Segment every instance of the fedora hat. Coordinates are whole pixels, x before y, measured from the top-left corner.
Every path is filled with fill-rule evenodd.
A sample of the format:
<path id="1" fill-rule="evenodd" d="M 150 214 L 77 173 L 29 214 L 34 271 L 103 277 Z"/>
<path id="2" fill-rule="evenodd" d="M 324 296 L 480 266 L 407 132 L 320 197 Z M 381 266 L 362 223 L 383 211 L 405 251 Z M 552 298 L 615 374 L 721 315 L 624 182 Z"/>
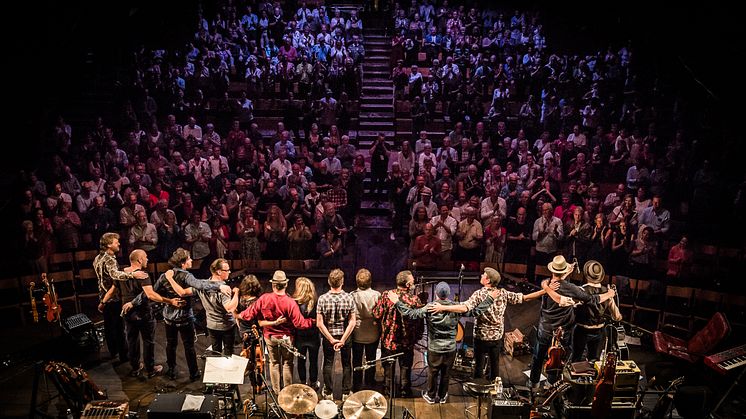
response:
<path id="1" fill-rule="evenodd" d="M 574 265 L 568 264 L 563 255 L 556 255 L 553 259 L 547 266 L 549 271 L 556 274 L 564 274 L 574 269 Z"/>
<path id="2" fill-rule="evenodd" d="M 288 279 L 284 271 L 280 270 L 276 270 L 273 275 L 271 280 L 269 281 L 272 283 L 287 283 Z"/>
<path id="3" fill-rule="evenodd" d="M 583 270 L 583 274 L 586 279 L 589 283 L 600 283 L 604 280 L 605 276 L 605 272 L 603 267 L 599 261 L 593 260 L 588 260 L 584 265 Z"/>

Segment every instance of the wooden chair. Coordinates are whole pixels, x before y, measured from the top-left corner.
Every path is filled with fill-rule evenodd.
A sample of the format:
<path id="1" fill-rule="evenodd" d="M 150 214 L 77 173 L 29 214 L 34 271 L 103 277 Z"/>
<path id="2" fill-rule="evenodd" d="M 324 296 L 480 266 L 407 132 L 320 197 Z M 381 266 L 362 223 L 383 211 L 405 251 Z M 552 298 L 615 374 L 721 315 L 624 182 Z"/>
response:
<path id="1" fill-rule="evenodd" d="M 237 241 L 230 241 L 229 240 L 228 245 L 227 253 L 225 257 L 230 260 L 233 259 L 239 259 L 241 256 L 241 248 L 242 250 L 241 242 Z"/>
<path id="2" fill-rule="evenodd" d="M 23 314 L 22 306 L 20 302 L 29 300 L 28 289 L 23 297 L 18 278 L 9 278 L 0 280 L 0 312 L 4 315 L 3 320 L 10 320 L 10 324 L 15 325 L 16 323 L 14 319 L 21 325 L 25 325 L 25 317 Z"/>
<path id="3" fill-rule="evenodd" d="M 75 270 L 76 272 L 82 269 L 92 267 L 92 263 L 95 258 L 100 252 L 96 250 L 81 250 L 73 253 L 73 257 L 75 262 Z"/>
<path id="4" fill-rule="evenodd" d="M 302 273 L 304 270 L 304 260 L 281 260 L 281 269 L 287 272 L 292 271 Z"/>
<path id="5" fill-rule="evenodd" d="M 171 269 L 171 265 L 166 262 L 161 262 L 154 264 L 156 272 L 156 275 L 159 276 L 164 273 L 168 270 Z M 154 280 L 158 278 L 157 277 L 152 279 Z"/>
<path id="6" fill-rule="evenodd" d="M 694 289 L 687 287 L 674 286 L 668 285 L 666 289 L 665 299 L 658 326 L 658 330 L 669 329 L 673 329 L 683 334 L 688 337 L 692 328 L 693 319 L 692 310 L 691 312 L 694 293 Z M 678 320 L 675 323 L 671 320 Z"/>
<path id="7" fill-rule="evenodd" d="M 525 264 L 511 263 L 504 263 L 502 272 L 513 275 L 518 276 L 525 279 L 527 272 L 527 267 Z"/>
<path id="8" fill-rule="evenodd" d="M 723 310 L 726 314 L 732 325 L 741 329 L 746 329 L 746 296 L 742 295 L 737 295 L 730 293 L 726 293 L 723 298 L 722 303 Z"/>
<path id="9" fill-rule="evenodd" d="M 628 318 L 632 318 L 631 314 L 634 308 L 634 304 L 638 280 L 624 276 L 613 276 L 610 282 L 616 286 L 620 304 L 620 311 Z"/>
<path id="10" fill-rule="evenodd" d="M 659 299 L 656 299 L 654 295 L 651 295 L 651 291 L 653 291 L 654 287 L 653 281 L 647 280 L 639 280 L 638 278 L 636 289 L 633 310 L 632 308 L 631 319 L 633 323 L 637 321 L 637 315 L 641 313 L 650 313 L 655 316 L 655 320 L 650 323 L 654 326 L 660 325 L 660 317 L 662 313 L 662 308 Z"/>
<path id="11" fill-rule="evenodd" d="M 536 277 L 550 278 L 552 275 L 547 266 L 543 265 L 537 265 L 535 268 L 535 272 L 534 272 Z"/>
<path id="12" fill-rule="evenodd" d="M 259 270 L 270 271 L 276 270 L 280 269 L 280 261 L 278 260 L 261 260 L 263 261 L 259 261 L 258 268 Z"/>
<path id="13" fill-rule="evenodd" d="M 711 318 L 713 314 L 721 310 L 724 297 L 722 293 L 716 291 L 700 289 L 696 289 L 694 292 L 694 296 L 692 306 L 693 326 L 697 328 L 701 327 Z"/>
<path id="14" fill-rule="evenodd" d="M 58 253 L 55 253 L 49 256 L 48 260 L 49 266 L 49 272 L 56 272 L 74 269 L 74 260 L 72 252 L 62 252 Z"/>

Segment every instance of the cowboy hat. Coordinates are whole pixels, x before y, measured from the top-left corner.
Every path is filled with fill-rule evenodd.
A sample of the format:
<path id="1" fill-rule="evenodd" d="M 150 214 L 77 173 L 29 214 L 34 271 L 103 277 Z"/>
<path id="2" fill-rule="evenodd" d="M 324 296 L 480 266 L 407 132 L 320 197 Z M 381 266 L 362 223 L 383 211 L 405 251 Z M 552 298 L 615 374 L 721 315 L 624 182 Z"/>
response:
<path id="1" fill-rule="evenodd" d="M 549 271 L 556 274 L 564 274 L 574 269 L 574 265 L 568 264 L 563 255 L 556 255 L 553 259 L 547 266 Z"/>
<path id="2" fill-rule="evenodd" d="M 586 279 L 589 283 L 600 283 L 604 280 L 605 276 L 605 272 L 603 267 L 600 262 L 593 260 L 588 260 L 584 265 L 583 270 L 583 274 Z"/>
<path id="3" fill-rule="evenodd" d="M 272 283 L 286 283 L 288 282 L 288 278 L 286 276 L 285 272 L 281 270 L 276 270 L 273 275 L 272 279 L 269 281 Z"/>

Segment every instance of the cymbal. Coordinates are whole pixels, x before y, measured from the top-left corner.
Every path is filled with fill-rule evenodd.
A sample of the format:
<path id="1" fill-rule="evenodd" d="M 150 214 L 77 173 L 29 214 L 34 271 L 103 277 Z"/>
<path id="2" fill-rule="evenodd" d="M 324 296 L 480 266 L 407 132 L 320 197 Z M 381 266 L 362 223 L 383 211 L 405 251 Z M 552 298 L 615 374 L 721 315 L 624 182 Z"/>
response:
<path id="1" fill-rule="evenodd" d="M 370 390 L 363 390 L 355 393 L 348 397 L 343 406 L 343 416 L 347 419 L 379 419 L 383 418 L 387 411 L 387 402 L 383 395 L 377 392 Z"/>
<path id="2" fill-rule="evenodd" d="M 315 415 L 320 419 L 331 419 L 336 418 L 339 412 L 338 407 L 336 403 L 330 400 L 321 400 L 314 410 Z"/>
<path id="3" fill-rule="evenodd" d="M 318 394 L 310 387 L 303 384 L 292 384 L 283 388 L 278 395 L 278 404 L 284 411 L 290 414 L 304 414 L 312 412 L 318 403 Z"/>

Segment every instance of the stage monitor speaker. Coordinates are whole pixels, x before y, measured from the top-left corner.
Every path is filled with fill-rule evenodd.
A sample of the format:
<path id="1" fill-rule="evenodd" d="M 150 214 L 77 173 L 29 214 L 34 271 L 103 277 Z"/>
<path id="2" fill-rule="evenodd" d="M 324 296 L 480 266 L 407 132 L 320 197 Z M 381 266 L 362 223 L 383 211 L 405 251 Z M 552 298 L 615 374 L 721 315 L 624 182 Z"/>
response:
<path id="1" fill-rule="evenodd" d="M 528 403 L 510 400 L 495 400 L 489 407 L 488 419 L 530 419 L 531 407 Z"/>
<path id="2" fill-rule="evenodd" d="M 147 415 L 147 419 L 215 419 L 218 415 L 218 396 L 214 395 L 204 395 L 205 398 L 199 411 L 182 412 L 181 410 L 186 396 L 185 394 L 165 393 L 163 394 L 157 394 L 155 398 L 148 408 Z"/>
<path id="3" fill-rule="evenodd" d="M 563 413 L 562 417 L 566 419 L 588 419 L 592 418 L 591 413 L 591 405 L 570 405 L 566 403 L 563 406 Z M 611 413 L 605 419 L 635 419 L 635 410 L 634 403 L 613 403 Z"/>

